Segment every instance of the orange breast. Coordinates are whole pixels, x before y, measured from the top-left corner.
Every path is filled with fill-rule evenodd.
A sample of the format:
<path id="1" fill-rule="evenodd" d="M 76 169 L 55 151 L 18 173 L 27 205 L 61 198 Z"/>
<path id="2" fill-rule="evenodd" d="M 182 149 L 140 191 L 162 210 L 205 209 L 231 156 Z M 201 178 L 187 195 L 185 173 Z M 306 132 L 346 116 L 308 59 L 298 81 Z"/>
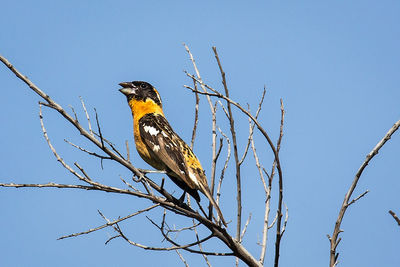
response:
<path id="1" fill-rule="evenodd" d="M 146 102 L 134 100 L 136 99 L 132 99 L 129 103 L 132 112 L 134 123 L 134 136 L 136 148 L 139 154 L 146 163 L 157 169 L 162 170 L 165 168 L 156 161 L 152 158 L 150 152 L 147 148 L 142 139 L 140 135 L 139 124 L 139 120 L 146 114 L 150 113 L 159 114 L 163 114 L 162 108 L 153 101 L 147 98 Z"/>

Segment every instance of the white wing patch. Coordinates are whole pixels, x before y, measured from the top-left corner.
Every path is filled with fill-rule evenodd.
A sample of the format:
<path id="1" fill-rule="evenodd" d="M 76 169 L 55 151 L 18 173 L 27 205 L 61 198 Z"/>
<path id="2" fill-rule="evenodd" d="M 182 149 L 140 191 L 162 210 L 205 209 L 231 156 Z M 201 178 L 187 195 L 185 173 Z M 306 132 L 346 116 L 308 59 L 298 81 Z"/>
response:
<path id="1" fill-rule="evenodd" d="M 195 175 L 190 171 L 189 172 L 189 177 L 198 187 L 199 185 L 198 181 Z"/>
<path id="2" fill-rule="evenodd" d="M 168 135 L 163 131 L 161 132 L 164 137 L 168 137 Z"/>
<path id="3" fill-rule="evenodd" d="M 151 126 L 146 125 L 145 127 L 144 125 L 144 130 L 149 133 L 149 134 L 154 136 L 158 134 L 159 132 L 160 131 L 155 128 Z"/>
<path id="4" fill-rule="evenodd" d="M 153 147 L 153 151 L 158 152 L 160 150 L 160 146 L 158 145 L 154 145 Z"/>

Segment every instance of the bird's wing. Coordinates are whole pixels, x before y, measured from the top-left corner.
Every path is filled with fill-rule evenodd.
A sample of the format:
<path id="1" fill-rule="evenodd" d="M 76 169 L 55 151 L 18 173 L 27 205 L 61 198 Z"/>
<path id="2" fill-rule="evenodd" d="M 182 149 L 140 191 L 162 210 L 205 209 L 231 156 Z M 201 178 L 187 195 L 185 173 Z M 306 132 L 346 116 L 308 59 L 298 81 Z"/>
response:
<path id="1" fill-rule="evenodd" d="M 140 136 L 147 147 L 148 151 L 152 154 L 152 158 L 156 159 L 164 164 L 173 172 L 173 176 L 179 179 L 191 189 L 199 190 L 205 194 L 215 208 L 224 225 L 227 226 L 220 209 L 212 196 L 208 187 L 206 178 L 203 170 L 198 160 L 190 148 L 173 130 L 164 116 L 150 113 L 142 117 L 139 121 L 139 126 Z"/>
<path id="2" fill-rule="evenodd" d="M 164 116 L 156 114 L 147 114 L 139 120 L 139 126 L 140 136 L 150 152 L 154 158 L 161 162 L 173 172 L 173 176 L 179 179 L 180 178 L 190 189 L 198 189 L 194 182 L 189 177 L 189 173 L 185 158 L 181 150 L 180 141 L 183 142 L 172 129 L 170 125 Z"/>

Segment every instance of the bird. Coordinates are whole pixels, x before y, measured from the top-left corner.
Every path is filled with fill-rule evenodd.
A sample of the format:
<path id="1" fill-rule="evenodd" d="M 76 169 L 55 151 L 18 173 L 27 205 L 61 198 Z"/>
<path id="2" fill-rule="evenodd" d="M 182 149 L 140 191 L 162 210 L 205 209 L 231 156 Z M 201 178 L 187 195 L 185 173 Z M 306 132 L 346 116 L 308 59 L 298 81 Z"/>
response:
<path id="1" fill-rule="evenodd" d="M 206 176 L 200 162 L 192 150 L 174 131 L 164 115 L 161 98 L 159 92 L 149 83 L 144 81 L 120 82 L 119 84 L 122 88 L 118 90 L 126 96 L 133 117 L 134 133 L 134 138 L 137 151 L 143 160 L 151 166 L 160 171 L 165 171 L 168 177 L 179 187 L 184 191 L 179 201 L 183 202 L 186 191 L 199 203 L 200 199 L 199 191 L 205 195 L 216 210 L 223 224 L 227 227 L 225 220 L 219 207 L 212 195 L 208 185 Z"/>

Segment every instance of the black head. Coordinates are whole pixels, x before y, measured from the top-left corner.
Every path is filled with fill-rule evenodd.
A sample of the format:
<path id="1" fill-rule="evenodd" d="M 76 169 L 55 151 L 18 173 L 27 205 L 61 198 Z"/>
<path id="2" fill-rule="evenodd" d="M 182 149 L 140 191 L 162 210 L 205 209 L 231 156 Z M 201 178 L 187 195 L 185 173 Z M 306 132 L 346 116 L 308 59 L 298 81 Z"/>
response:
<path id="1" fill-rule="evenodd" d="M 159 95 L 156 89 L 150 84 L 146 82 L 142 81 L 135 81 L 131 82 L 123 82 L 118 85 L 124 87 L 118 91 L 122 92 L 127 98 L 128 102 L 133 99 L 138 100 L 146 101 L 146 99 L 150 99 L 154 101 L 157 105 L 162 105 L 160 96 Z"/>

